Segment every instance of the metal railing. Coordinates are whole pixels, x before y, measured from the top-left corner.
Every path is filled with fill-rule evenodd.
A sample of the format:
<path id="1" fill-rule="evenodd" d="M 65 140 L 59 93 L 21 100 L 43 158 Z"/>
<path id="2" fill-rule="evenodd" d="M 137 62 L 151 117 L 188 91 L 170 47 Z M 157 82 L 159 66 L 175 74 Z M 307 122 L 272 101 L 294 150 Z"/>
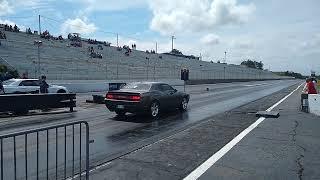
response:
<path id="1" fill-rule="evenodd" d="M 89 179 L 89 127 L 87 121 L 79 121 L 35 129 L 3 135 L 0 136 L 0 167 L 1 165 L 0 176 L 0 180 L 13 179 L 61 179 Z M 82 154 L 83 149 L 85 150 L 84 159 Z M 58 140 L 62 137 L 65 141 Z M 85 135 L 81 131 L 85 129 Z M 85 140 L 83 145 L 83 135 Z M 75 127 L 79 127 L 78 131 Z M 78 156 L 76 156 L 76 152 L 78 152 Z"/>

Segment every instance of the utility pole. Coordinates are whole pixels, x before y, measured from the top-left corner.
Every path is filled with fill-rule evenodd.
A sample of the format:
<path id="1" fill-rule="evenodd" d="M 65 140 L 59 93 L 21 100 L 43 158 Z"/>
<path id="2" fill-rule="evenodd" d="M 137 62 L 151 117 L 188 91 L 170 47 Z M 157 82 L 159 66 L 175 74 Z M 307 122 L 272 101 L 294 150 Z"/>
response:
<path id="1" fill-rule="evenodd" d="M 157 54 L 158 45 L 156 41 L 156 52 Z"/>
<path id="2" fill-rule="evenodd" d="M 147 82 L 149 79 L 149 66 L 150 60 L 150 56 L 145 58 L 148 60 L 147 67 Z"/>
<path id="3" fill-rule="evenodd" d="M 176 39 L 175 36 L 172 36 L 172 52 L 174 48 L 174 39 Z"/>
<path id="4" fill-rule="evenodd" d="M 38 42 L 38 72 L 39 78 L 41 76 L 41 72 L 39 71 L 41 71 L 40 62 L 40 45 Z"/>
<path id="5" fill-rule="evenodd" d="M 117 47 L 119 47 L 119 43 L 118 32 L 117 35 Z"/>
<path id="6" fill-rule="evenodd" d="M 39 14 L 39 35 L 41 35 L 41 16 Z"/>

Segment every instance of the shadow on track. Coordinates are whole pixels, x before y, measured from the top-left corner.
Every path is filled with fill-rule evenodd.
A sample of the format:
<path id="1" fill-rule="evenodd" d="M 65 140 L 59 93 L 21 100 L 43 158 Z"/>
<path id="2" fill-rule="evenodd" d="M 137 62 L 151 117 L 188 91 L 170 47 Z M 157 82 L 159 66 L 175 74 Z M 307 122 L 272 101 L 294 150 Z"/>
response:
<path id="1" fill-rule="evenodd" d="M 129 114 L 130 115 L 119 117 L 121 116 L 116 116 L 111 120 L 119 121 L 136 123 L 143 124 L 143 126 L 141 126 L 114 134 L 113 135 L 108 137 L 108 140 L 113 142 L 116 141 L 136 141 L 154 136 L 166 132 L 171 129 L 175 129 L 178 126 L 184 124 L 184 122 L 188 120 L 188 112 L 183 112 L 183 113 L 175 111 L 171 111 L 171 112 L 162 113 L 158 119 L 153 119 L 147 116 L 143 115 L 139 115 Z"/>

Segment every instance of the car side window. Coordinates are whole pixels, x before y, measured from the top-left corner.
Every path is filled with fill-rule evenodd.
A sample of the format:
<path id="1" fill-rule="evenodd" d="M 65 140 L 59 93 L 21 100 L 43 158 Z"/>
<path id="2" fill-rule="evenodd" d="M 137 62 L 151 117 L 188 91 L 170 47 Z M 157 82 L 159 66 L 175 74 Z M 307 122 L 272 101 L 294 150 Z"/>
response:
<path id="1" fill-rule="evenodd" d="M 30 80 L 25 80 L 27 81 L 23 81 L 18 85 L 21 86 L 39 86 L 39 85 L 38 81 Z"/>
<path id="2" fill-rule="evenodd" d="M 32 83 L 32 86 L 40 86 L 40 82 L 37 80 L 33 80 L 35 81 L 32 81 L 31 85 Z"/>
<path id="3" fill-rule="evenodd" d="M 150 89 L 158 91 L 162 91 L 161 86 L 159 84 L 155 84 L 151 86 L 153 87 Z"/>
<path id="4" fill-rule="evenodd" d="M 173 91 L 174 89 L 170 86 L 166 84 L 161 84 L 161 90 L 165 92 L 166 91 Z"/>
<path id="5" fill-rule="evenodd" d="M 21 86 L 30 86 L 30 85 L 29 81 L 23 81 L 18 85 Z"/>

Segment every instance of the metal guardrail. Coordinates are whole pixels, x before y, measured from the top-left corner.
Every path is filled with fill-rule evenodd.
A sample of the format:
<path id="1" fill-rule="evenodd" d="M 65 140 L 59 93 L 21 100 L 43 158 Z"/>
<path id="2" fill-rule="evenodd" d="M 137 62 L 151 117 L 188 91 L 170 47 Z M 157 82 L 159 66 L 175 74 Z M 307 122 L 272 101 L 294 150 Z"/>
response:
<path id="1" fill-rule="evenodd" d="M 80 180 L 84 178 L 87 180 L 89 179 L 89 124 L 85 121 L 78 121 L 80 122 L 75 122 L 57 125 L 25 131 L 3 135 L 0 136 L 0 158 L 1 156 L 0 164 L 1 168 L 0 173 L 0 180 L 13 179 L 48 179 L 67 179 L 69 176 L 72 180 L 77 176 Z M 82 151 L 83 147 L 82 136 L 82 126 L 85 125 L 85 164 L 82 164 Z M 75 144 L 75 127 L 79 126 L 79 141 L 78 148 Z M 62 147 L 59 150 L 59 129 L 65 132 L 61 134 L 64 139 Z M 78 167 L 79 171 L 76 171 L 76 160 L 75 153 L 76 149 L 79 153 L 78 160 Z M 72 128 L 71 135 L 67 136 L 67 130 Z M 50 132 L 55 131 L 53 140 L 51 139 Z M 72 149 L 70 153 L 67 152 L 68 145 L 72 147 Z M 35 142 L 31 141 L 31 137 L 36 138 Z M 71 162 L 72 160 L 72 165 L 67 166 L 67 162 Z M 45 151 L 46 152 L 41 152 L 40 145 Z M 41 146 L 41 141 L 44 142 L 45 146 Z M 36 155 L 35 160 L 31 154 Z M 35 167 L 30 167 L 31 162 Z M 71 153 L 72 157 L 66 157 Z M 67 170 L 71 171 L 71 173 L 67 174 Z M 70 145 L 68 142 L 68 136 L 70 140 Z M 5 156 L 4 155 L 4 149 L 6 149 Z M 53 151 L 55 155 L 49 153 Z M 35 145 L 35 152 L 31 152 L 33 151 Z M 33 142 L 32 146 L 28 146 Z M 11 142 L 12 146 L 8 146 Z M 70 161 L 66 160 L 70 158 Z M 19 165 L 20 168 L 16 167 Z"/>
<path id="2" fill-rule="evenodd" d="M 71 113 L 72 112 L 74 107 L 76 107 L 76 94 L 66 93 L 56 93 L 54 94 L 16 94 L 0 95 L 0 112 L 25 112 L 29 110 L 41 109 L 56 108 L 63 108 L 67 107 L 70 108 Z"/>

